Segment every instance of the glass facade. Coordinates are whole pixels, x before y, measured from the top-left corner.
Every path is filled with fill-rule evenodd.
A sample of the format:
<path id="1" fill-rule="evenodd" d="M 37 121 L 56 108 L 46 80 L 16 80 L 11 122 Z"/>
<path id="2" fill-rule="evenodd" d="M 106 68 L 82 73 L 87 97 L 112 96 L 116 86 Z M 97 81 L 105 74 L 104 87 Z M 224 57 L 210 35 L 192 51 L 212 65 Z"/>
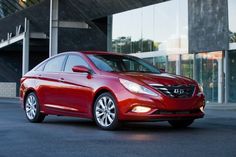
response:
<path id="1" fill-rule="evenodd" d="M 228 0 L 228 13 L 229 19 L 228 17 L 229 21 L 229 30 L 230 42 L 232 43 L 236 43 L 236 0 Z"/>
<path id="2" fill-rule="evenodd" d="M 236 0 L 228 0 L 229 37 L 230 42 L 229 61 L 225 64 L 223 63 L 224 57 L 224 51 L 210 52 L 200 52 L 196 55 L 188 53 L 188 0 L 172 0 L 169 1 L 129 11 L 113 15 L 113 51 L 123 53 L 137 53 L 138 57 L 140 52 L 148 52 L 147 57 L 144 55 L 140 55 L 140 57 L 153 64 L 160 69 L 164 69 L 169 73 L 179 74 L 191 78 L 196 79 L 203 87 L 207 102 L 223 102 L 225 96 L 227 96 L 228 101 L 235 103 L 236 101 L 236 71 L 234 67 L 236 66 Z M 223 72 L 227 69 L 223 66 L 227 64 L 229 74 Z M 227 83 L 225 79 L 225 75 L 230 76 Z M 225 81 L 230 88 L 225 89 Z M 226 89 L 228 92 L 228 97 L 225 93 Z M 155 50 L 155 54 L 151 52 Z"/>
<path id="3" fill-rule="evenodd" d="M 113 15 L 113 36 L 112 45 L 113 51 L 123 53 L 129 53 L 146 52 L 162 50 L 172 53 L 180 53 L 188 50 L 188 12 L 187 8 L 188 0 L 172 0 L 167 2 L 166 2 L 132 10 L 125 12 Z"/>
<path id="4" fill-rule="evenodd" d="M 236 65 L 236 50 L 232 51 L 229 54 L 229 61 L 228 65 L 229 69 L 229 96 L 228 98 L 229 102 L 235 103 L 236 101 L 236 91 L 235 93 L 236 85 L 236 67 L 235 69 Z"/>
<path id="5" fill-rule="evenodd" d="M 193 59 L 194 55 L 192 54 L 185 54 L 181 56 L 182 61 L 181 62 L 181 75 L 191 78 L 193 78 L 193 61 L 194 57 Z"/>
<path id="6" fill-rule="evenodd" d="M 158 57 L 154 57 L 154 63 L 153 63 L 156 67 L 160 69 L 167 70 L 166 68 L 167 66 L 167 57 L 165 56 L 160 56 Z"/>
<path id="7" fill-rule="evenodd" d="M 176 65 L 178 57 L 178 55 L 169 55 L 168 58 L 168 67 L 167 72 L 169 73 L 176 74 L 176 69 L 177 65 Z"/>
<path id="8" fill-rule="evenodd" d="M 197 68 L 196 77 L 197 80 L 203 87 L 207 102 L 218 102 L 219 78 L 219 70 L 221 65 L 222 57 L 222 52 L 212 52 L 210 53 L 201 53 L 197 54 L 196 59 L 196 64 Z"/>
<path id="9" fill-rule="evenodd" d="M 143 58 L 150 63 L 161 69 L 165 69 L 169 73 L 178 74 L 195 79 L 203 86 L 207 102 L 222 102 L 224 95 L 222 94 L 224 90 L 223 73 L 223 51 L 198 53 L 196 55 L 188 53 L 188 0 L 172 0 L 170 1 L 161 3 L 154 5 L 117 14 L 113 15 L 113 44 L 112 42 L 113 51 L 123 53 L 130 53 L 145 52 L 153 54 L 152 51 L 155 51 L 156 55 L 153 55 L 153 57 L 142 55 Z M 232 32 L 236 32 L 236 24 L 235 20 L 236 12 L 236 0 L 229 0 L 229 23 L 231 42 L 234 42 Z M 230 75 L 230 101 L 236 101 L 236 94 L 234 94 L 233 90 L 236 86 L 234 82 L 234 77 L 236 80 L 236 72 L 231 68 Z M 236 55 L 231 54 L 231 64 L 236 64 Z"/>

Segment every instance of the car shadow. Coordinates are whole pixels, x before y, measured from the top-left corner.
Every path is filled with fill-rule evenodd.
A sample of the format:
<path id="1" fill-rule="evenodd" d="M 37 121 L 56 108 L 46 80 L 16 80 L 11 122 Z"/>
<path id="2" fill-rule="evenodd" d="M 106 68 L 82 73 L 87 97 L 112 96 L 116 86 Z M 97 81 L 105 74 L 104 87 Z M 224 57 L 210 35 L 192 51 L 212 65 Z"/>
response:
<path id="1" fill-rule="evenodd" d="M 190 127 L 184 128 L 174 128 L 169 125 L 168 122 L 123 122 L 120 127 L 115 130 L 111 131 L 114 132 L 160 132 L 179 132 L 179 131 L 183 132 L 198 131 L 203 129 L 202 127 L 193 123 Z M 63 126 L 80 128 L 87 129 L 92 130 L 90 129 L 97 130 L 101 130 L 96 124 L 94 121 L 87 119 L 77 118 L 73 118 L 67 117 L 65 118 L 46 118 L 42 124 L 47 125 L 52 125 Z"/>

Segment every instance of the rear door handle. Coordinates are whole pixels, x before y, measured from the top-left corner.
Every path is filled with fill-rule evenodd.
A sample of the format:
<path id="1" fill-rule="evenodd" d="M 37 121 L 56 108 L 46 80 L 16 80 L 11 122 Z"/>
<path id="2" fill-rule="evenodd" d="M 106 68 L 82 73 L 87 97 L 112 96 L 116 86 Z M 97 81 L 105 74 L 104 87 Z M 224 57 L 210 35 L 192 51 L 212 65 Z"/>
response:
<path id="1" fill-rule="evenodd" d="M 60 82 L 64 82 L 64 78 L 60 78 L 59 80 Z"/>
<path id="2" fill-rule="evenodd" d="M 39 79 L 43 76 L 40 74 L 36 77 Z"/>

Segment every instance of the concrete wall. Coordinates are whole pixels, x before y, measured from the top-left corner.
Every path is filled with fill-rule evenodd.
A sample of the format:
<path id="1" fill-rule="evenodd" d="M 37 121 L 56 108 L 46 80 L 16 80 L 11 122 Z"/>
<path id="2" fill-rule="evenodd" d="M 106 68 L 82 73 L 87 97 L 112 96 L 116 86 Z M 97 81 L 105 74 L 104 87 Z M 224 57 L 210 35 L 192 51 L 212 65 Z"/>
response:
<path id="1" fill-rule="evenodd" d="M 0 97 L 16 97 L 16 83 L 14 82 L 9 83 L 5 82 L 0 82 Z"/>
<path id="2" fill-rule="evenodd" d="M 189 15 L 189 53 L 208 51 L 227 50 L 229 45 L 228 28 L 228 9 L 227 0 L 188 0 L 189 6 L 188 5 Z"/>
<path id="3" fill-rule="evenodd" d="M 164 2 L 169 0 L 68 0 L 70 1 L 66 1 L 68 10 L 70 8 L 71 11 L 75 11 L 80 13 L 74 14 L 75 15 L 82 16 L 89 20 L 97 19 L 103 17 L 117 13 L 129 10 L 154 4 Z M 68 13 L 64 13 L 67 14 L 72 14 L 72 12 Z M 64 1 L 66 0 L 60 0 L 60 2 Z"/>

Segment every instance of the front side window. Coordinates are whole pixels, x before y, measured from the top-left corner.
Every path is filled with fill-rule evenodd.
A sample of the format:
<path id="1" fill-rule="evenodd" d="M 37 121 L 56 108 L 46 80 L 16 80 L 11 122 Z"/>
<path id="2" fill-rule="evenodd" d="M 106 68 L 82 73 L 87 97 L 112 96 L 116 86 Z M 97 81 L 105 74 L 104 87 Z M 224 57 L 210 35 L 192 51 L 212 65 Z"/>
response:
<path id="1" fill-rule="evenodd" d="M 52 59 L 47 62 L 44 69 L 45 72 L 60 72 L 62 70 L 62 66 L 65 58 L 65 55 L 61 56 L 59 56 Z"/>
<path id="2" fill-rule="evenodd" d="M 128 56 L 110 55 L 88 55 L 88 56 L 98 69 L 108 72 L 134 72 L 153 73 L 160 73 L 158 69 L 157 69 L 153 66 L 147 63 L 141 59 L 136 57 Z"/>
<path id="3" fill-rule="evenodd" d="M 65 72 L 73 72 L 72 69 L 74 66 L 84 66 L 88 68 L 89 68 L 89 67 L 86 61 L 83 60 L 80 56 L 74 55 L 70 55 L 67 60 L 65 68 Z"/>

